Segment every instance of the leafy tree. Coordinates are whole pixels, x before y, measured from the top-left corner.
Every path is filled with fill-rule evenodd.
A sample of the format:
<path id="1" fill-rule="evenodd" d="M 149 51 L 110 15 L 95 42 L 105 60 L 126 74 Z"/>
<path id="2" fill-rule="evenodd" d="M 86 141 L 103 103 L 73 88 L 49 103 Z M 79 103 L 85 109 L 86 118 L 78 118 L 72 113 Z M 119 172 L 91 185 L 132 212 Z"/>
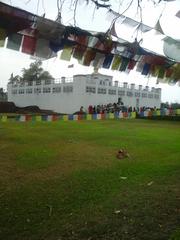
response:
<path id="1" fill-rule="evenodd" d="M 9 83 L 18 83 L 22 81 L 22 77 L 18 76 L 20 75 L 13 76 L 13 73 L 12 73 L 9 80 Z"/>
<path id="2" fill-rule="evenodd" d="M 40 66 L 42 66 L 42 62 L 40 61 L 36 61 L 33 63 L 31 63 L 29 68 L 28 69 L 24 68 L 22 70 L 22 78 L 24 81 L 43 80 L 43 79 L 45 80 L 50 79 L 48 80 L 54 79 L 48 71 L 44 71 L 42 67 Z"/>
<path id="3" fill-rule="evenodd" d="M 9 81 L 11 83 L 21 83 L 26 81 L 28 82 L 40 80 L 52 80 L 54 79 L 51 74 L 47 71 L 44 70 L 41 66 L 42 66 L 42 62 L 40 61 L 36 61 L 33 63 L 31 63 L 29 68 L 23 68 L 22 71 L 22 77 L 18 75 L 14 76 L 13 77 L 13 72 L 11 75 Z"/>

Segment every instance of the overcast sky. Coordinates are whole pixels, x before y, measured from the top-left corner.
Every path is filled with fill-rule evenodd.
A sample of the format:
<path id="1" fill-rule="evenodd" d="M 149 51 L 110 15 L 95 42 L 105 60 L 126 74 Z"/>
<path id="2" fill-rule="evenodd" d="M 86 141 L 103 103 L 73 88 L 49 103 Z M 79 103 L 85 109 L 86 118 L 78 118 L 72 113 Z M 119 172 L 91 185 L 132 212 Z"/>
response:
<path id="1" fill-rule="evenodd" d="M 104 74 L 113 75 L 115 80 L 119 80 L 121 82 L 127 81 L 129 83 L 133 83 L 137 84 L 148 85 L 151 87 L 158 87 L 162 88 L 162 101 L 175 102 L 180 102 L 180 88 L 176 83 L 176 86 L 170 86 L 167 84 L 160 84 L 156 85 L 156 80 L 151 78 L 147 78 L 137 73 L 132 71 L 129 75 L 116 71 L 106 70 L 100 69 L 99 72 Z M 27 67 L 32 61 L 28 55 L 18 52 L 10 50 L 4 48 L 0 48 L 0 69 L 1 67 L 0 75 L 0 87 L 6 88 L 7 83 L 11 73 L 17 74 L 21 74 L 22 68 Z M 98 12 L 99 10 L 95 12 L 95 15 L 93 15 L 94 11 L 93 7 L 88 10 L 85 5 L 81 5 L 76 15 L 77 17 L 77 22 L 79 27 L 84 28 L 88 30 L 93 30 L 104 31 L 108 29 L 110 23 L 107 17 L 105 10 L 100 10 L 103 12 Z M 82 73 L 80 74 L 92 73 L 93 69 L 89 67 L 80 66 L 74 58 L 71 63 L 74 63 L 74 68 L 68 68 L 71 62 L 60 61 L 58 57 L 53 59 L 45 61 L 43 64 L 44 69 L 49 71 L 55 78 L 59 78 L 62 76 L 70 77 L 74 74 Z M 14 0 L 8 1 L 2 1 L 4 2 L 16 6 L 39 15 L 45 13 L 47 18 L 55 20 L 57 15 L 57 9 L 56 0 L 40 0 L 38 6 L 38 0 L 31 0 L 28 4 L 28 0 Z M 153 12 L 153 18 L 152 15 L 152 11 L 145 11 L 144 18 L 147 24 L 151 24 L 152 21 L 148 20 L 157 18 L 164 7 L 164 3 L 157 8 Z M 64 11 L 63 20 L 64 24 L 73 23 L 73 11 L 69 10 L 69 4 Z M 180 11 L 180 0 L 177 0 L 178 6 Z M 128 14 L 132 16 L 131 9 Z M 153 6 L 149 5 L 148 10 Z M 118 5 L 114 5 L 117 10 Z M 180 27 L 176 29 L 180 32 Z M 119 1 L 115 1 L 116 4 Z M 137 17 L 136 13 L 134 16 Z"/>

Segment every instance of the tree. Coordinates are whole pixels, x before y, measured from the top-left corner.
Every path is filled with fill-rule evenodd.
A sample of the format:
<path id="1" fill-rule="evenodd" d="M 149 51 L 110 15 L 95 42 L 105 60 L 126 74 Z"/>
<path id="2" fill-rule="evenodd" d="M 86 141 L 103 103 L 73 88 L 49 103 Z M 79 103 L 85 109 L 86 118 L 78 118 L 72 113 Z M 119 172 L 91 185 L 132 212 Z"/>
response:
<path id="1" fill-rule="evenodd" d="M 41 66 L 42 66 L 42 62 L 40 61 L 36 61 L 33 63 L 31 63 L 29 68 L 28 69 L 24 68 L 22 70 L 22 77 L 18 75 L 14 76 L 13 77 L 13 72 L 11 75 L 9 79 L 9 83 L 19 83 L 35 81 L 40 80 L 52 80 L 54 79 L 51 74 L 47 71 L 44 70 Z"/>
<path id="2" fill-rule="evenodd" d="M 54 79 L 51 74 L 47 71 L 43 71 L 45 70 L 40 66 L 42 66 L 42 62 L 40 61 L 36 61 L 33 63 L 31 63 L 29 68 L 28 69 L 24 68 L 22 70 L 22 77 L 23 81 L 29 81 L 46 80 L 50 80 Z"/>
<path id="3" fill-rule="evenodd" d="M 13 76 L 13 73 L 12 73 L 9 79 L 9 83 L 14 83 L 12 84 L 20 83 L 22 81 L 22 77 L 18 76 L 20 75 Z"/>

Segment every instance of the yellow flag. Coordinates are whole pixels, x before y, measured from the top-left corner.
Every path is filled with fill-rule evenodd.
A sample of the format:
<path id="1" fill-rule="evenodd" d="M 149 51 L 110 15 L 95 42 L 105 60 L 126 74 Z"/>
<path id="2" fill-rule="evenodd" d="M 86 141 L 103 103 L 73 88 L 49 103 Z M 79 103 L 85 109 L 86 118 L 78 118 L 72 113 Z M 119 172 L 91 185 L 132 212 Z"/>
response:
<path id="1" fill-rule="evenodd" d="M 67 47 L 65 46 L 60 56 L 60 58 L 61 60 L 70 61 L 72 52 L 72 47 Z"/>
<path id="2" fill-rule="evenodd" d="M 7 116 L 5 115 L 3 115 L 1 119 L 2 122 L 7 122 Z"/>
<path id="3" fill-rule="evenodd" d="M 121 62 L 121 57 L 117 55 L 115 55 L 113 60 L 111 69 L 114 70 L 118 70 Z"/>

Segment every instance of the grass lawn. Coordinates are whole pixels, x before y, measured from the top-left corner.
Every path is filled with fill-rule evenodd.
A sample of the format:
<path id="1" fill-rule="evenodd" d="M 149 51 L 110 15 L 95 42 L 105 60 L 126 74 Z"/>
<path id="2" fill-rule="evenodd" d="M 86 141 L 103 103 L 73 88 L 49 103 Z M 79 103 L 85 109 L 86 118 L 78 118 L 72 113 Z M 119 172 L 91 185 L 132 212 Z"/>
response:
<path id="1" fill-rule="evenodd" d="M 180 240 L 180 123 L 167 121 L 133 120 L 106 120 L 104 121 L 81 121 L 29 123 L 0 123 L 0 239 L 5 240 L 142 240 Z M 120 148 L 125 148 L 129 153 L 131 157 L 119 161 L 115 155 Z"/>

